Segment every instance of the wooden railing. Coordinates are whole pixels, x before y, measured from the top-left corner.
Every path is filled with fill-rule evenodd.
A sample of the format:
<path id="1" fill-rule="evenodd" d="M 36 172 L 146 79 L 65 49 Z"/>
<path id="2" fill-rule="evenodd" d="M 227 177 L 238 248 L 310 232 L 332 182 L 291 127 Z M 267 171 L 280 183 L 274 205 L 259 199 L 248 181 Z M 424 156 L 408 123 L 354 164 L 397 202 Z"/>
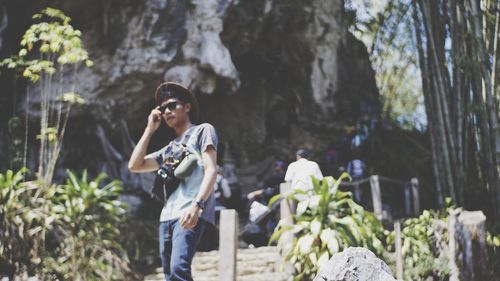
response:
<path id="1" fill-rule="evenodd" d="M 381 182 L 384 182 L 399 185 L 404 189 L 404 196 L 405 216 L 415 216 L 419 215 L 421 211 L 420 204 L 420 199 L 419 182 L 417 178 L 413 178 L 406 182 L 399 180 L 376 175 L 373 175 L 367 178 L 351 182 L 342 182 L 339 186 L 353 188 L 354 197 L 357 202 L 361 202 L 361 185 L 369 182 L 370 186 L 374 214 L 379 219 L 387 219 L 383 213 L 382 190 Z"/>

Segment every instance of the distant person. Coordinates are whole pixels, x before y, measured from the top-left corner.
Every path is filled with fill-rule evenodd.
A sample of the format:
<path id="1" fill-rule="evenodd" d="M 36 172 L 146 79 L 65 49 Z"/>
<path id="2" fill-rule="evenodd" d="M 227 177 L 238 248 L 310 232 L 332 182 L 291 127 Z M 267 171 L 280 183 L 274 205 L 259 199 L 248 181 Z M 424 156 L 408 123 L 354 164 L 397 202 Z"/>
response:
<path id="1" fill-rule="evenodd" d="M 261 188 L 248 194 L 247 197 L 249 209 L 249 223 L 245 226 L 241 236 L 242 240 L 246 243 L 258 247 L 267 245 L 270 237 L 276 226 L 279 219 L 278 216 L 279 203 L 275 203 L 270 209 L 268 206 L 269 200 L 275 195 L 280 194 L 280 184 L 284 182 L 285 172 L 285 161 L 279 160 L 273 164 L 273 171 L 260 185 Z"/>
<path id="2" fill-rule="evenodd" d="M 287 169 L 285 176 L 285 182 L 291 182 L 291 188 L 294 189 L 311 190 L 313 187 L 311 176 L 312 176 L 319 180 L 323 180 L 323 176 L 318 164 L 316 162 L 308 160 L 308 152 L 304 149 L 299 149 L 296 153 L 296 161 L 290 164 Z"/>
<path id="3" fill-rule="evenodd" d="M 267 204 L 269 201 L 269 199 L 280 192 L 279 188 L 281 183 L 284 182 L 285 174 L 285 161 L 279 160 L 274 163 L 273 168 L 273 172 L 264 180 L 259 189 L 249 193 L 246 198 L 250 201 L 257 200 Z"/>
<path id="4" fill-rule="evenodd" d="M 217 173 L 216 182 L 213 189 L 214 191 L 214 195 L 216 202 L 215 210 L 217 211 L 228 208 L 227 207 L 227 203 L 228 201 L 231 197 L 231 189 L 229 185 L 227 180 L 225 179 L 223 175 L 223 171 L 222 167 L 218 166 L 217 169 Z"/>
<path id="5" fill-rule="evenodd" d="M 354 181 L 362 179 L 365 177 L 366 166 L 364 162 L 362 160 L 358 159 L 354 159 L 349 162 L 347 167 L 347 171 L 351 177 Z"/>
<path id="6" fill-rule="evenodd" d="M 358 181 L 366 177 L 366 166 L 364 162 L 362 160 L 358 159 L 353 159 L 348 163 L 347 170 L 348 173 L 351 177 L 354 182 Z M 361 202 L 362 197 L 361 190 L 359 186 L 360 185 L 356 185 L 354 189 L 354 192 L 355 198 L 357 202 Z"/>

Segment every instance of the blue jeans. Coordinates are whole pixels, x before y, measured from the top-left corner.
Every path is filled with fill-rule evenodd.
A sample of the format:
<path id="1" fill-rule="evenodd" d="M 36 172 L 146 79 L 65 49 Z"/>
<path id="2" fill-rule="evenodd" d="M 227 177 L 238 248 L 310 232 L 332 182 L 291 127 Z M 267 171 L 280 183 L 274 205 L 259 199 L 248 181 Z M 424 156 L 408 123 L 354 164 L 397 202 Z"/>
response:
<path id="1" fill-rule="evenodd" d="M 179 222 L 179 219 L 175 219 L 164 222 L 160 222 L 159 229 L 159 248 L 162 265 L 166 281 L 192 281 L 191 270 L 191 266 L 192 260 L 196 252 L 197 245 L 205 227 L 205 221 L 200 218 L 196 226 L 191 229 L 186 229 L 182 228 Z"/>

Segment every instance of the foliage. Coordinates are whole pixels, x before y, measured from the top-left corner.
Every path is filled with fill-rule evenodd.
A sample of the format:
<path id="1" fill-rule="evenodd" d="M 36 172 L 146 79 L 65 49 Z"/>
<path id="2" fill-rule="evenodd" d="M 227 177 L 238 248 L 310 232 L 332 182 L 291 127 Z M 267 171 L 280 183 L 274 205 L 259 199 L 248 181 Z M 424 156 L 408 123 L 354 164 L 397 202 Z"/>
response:
<path id="1" fill-rule="evenodd" d="M 123 251 L 118 243 L 120 235 L 117 227 L 124 218 L 125 211 L 122 203 L 116 200 L 121 190 L 121 182 L 114 180 L 100 188 L 99 187 L 106 176 L 102 174 L 89 182 L 86 170 L 79 179 L 73 172 L 68 171 L 68 179 L 65 185 L 58 186 L 54 200 L 56 205 L 54 211 L 59 217 L 59 230 L 68 233 L 56 250 L 53 258 L 48 259 L 48 265 L 66 279 L 73 280 L 122 280 L 126 268 L 126 261 L 122 260 Z"/>
<path id="2" fill-rule="evenodd" d="M 85 104 L 84 99 L 76 93 L 74 82 L 78 68 L 82 66 L 91 67 L 92 63 L 81 41 L 82 33 L 71 26 L 71 19 L 57 9 L 47 8 L 32 17 L 39 22 L 30 26 L 24 34 L 20 43 L 21 49 L 17 56 L 5 59 L 0 62 L 0 67 L 16 70 L 25 78 L 36 84 L 40 97 L 40 133 L 36 136 L 40 143 L 37 181 L 29 183 L 22 181 L 22 173 L 14 174 L 10 171 L 2 179 L 0 200 L 4 203 L 0 214 L 1 224 L 0 238 L 2 242 L 0 263 L 11 271 L 6 273 L 12 275 L 24 272 L 41 275 L 43 279 L 82 280 L 122 280 L 129 270 L 126 255 L 120 245 L 119 225 L 124 217 L 124 207 L 117 199 L 121 187 L 119 181 L 112 181 L 100 188 L 105 176 L 100 174 L 95 180 L 89 180 L 86 171 L 80 178 L 68 170 L 68 182 L 64 185 L 53 185 L 52 179 L 72 105 Z M 26 119 L 25 138 L 25 147 L 23 163 L 26 163 L 28 124 Z M 29 86 L 25 102 L 29 106 L 29 92 Z M 27 107 L 26 118 L 30 115 Z"/>
<path id="3" fill-rule="evenodd" d="M 341 192 L 338 187 L 342 180 L 349 176 L 345 173 L 336 181 L 333 177 L 325 177 L 321 183 L 313 177 L 313 188 L 308 192 L 296 189 L 291 192 L 286 198 L 292 200 L 297 203 L 296 215 L 293 216 L 295 222 L 293 226 L 286 225 L 286 218 L 280 221 L 270 241 L 278 241 L 278 245 L 283 251 L 287 261 L 291 262 L 294 266 L 296 273 L 294 280 L 312 280 L 320 268 L 334 254 L 350 246 L 358 246 L 367 248 L 379 255 L 384 251 L 381 241 L 383 230 L 381 223 L 370 213 L 354 202 L 350 192 Z M 278 197 L 274 197 L 270 202 L 271 205 Z"/>
<path id="4" fill-rule="evenodd" d="M 12 116 L 8 121 L 8 133 L 10 137 L 6 142 L 7 154 L 6 158 L 10 160 L 9 166 L 13 168 L 19 168 L 23 166 L 23 149 L 22 128 L 21 119 L 17 116 Z"/>
<path id="5" fill-rule="evenodd" d="M 401 128 L 407 130 L 425 130 L 426 122 L 424 104 L 419 74 L 418 62 L 415 56 L 416 48 L 413 36 L 413 25 L 409 0 L 347 0 L 346 8 L 353 11 L 357 17 L 352 28 L 354 34 L 365 43 L 369 50 L 371 63 L 375 71 L 375 75 L 380 94 L 383 115 Z"/>
<path id="6" fill-rule="evenodd" d="M 442 207 L 445 196 L 450 196 L 461 205 L 470 205 L 479 202 L 479 208 L 500 215 L 500 185 L 497 156 L 500 134 L 498 130 L 499 106 L 499 72 L 500 52 L 498 45 L 500 30 L 499 2 L 488 0 L 459 0 L 455 1 L 439 0 L 348 0 L 345 5 L 356 10 L 356 19 L 353 23 L 353 32 L 368 45 L 382 100 L 384 114 L 400 124 L 413 124 L 417 115 L 424 116 L 424 105 L 432 151 L 433 163 L 432 167 L 436 180 L 437 202 Z M 472 194 L 479 194 L 490 199 L 487 204 Z M 364 9 L 368 4 L 373 6 Z"/>
<path id="7" fill-rule="evenodd" d="M 0 264 L 3 269 L 0 273 L 9 274 L 13 274 L 19 271 L 31 271 L 40 265 L 43 252 L 42 246 L 44 242 L 44 232 L 48 230 L 57 216 L 47 211 L 51 209 L 51 201 L 44 198 L 34 198 L 36 186 L 33 182 L 24 182 L 24 176 L 28 170 L 22 169 L 16 173 L 10 170 L 4 174 L 0 174 Z"/>
<path id="8" fill-rule="evenodd" d="M 34 15 L 32 19 L 41 20 L 41 22 L 30 26 L 23 36 L 20 44 L 22 48 L 19 52 L 17 56 L 3 60 L 0 65 L 12 69 L 20 70 L 23 76 L 33 82 L 37 82 L 41 79 L 43 74 L 53 75 L 56 71 L 57 64 L 61 65 L 70 64 L 75 65 L 83 61 L 86 66 L 92 66 L 92 61 L 89 60 L 88 52 L 84 48 L 81 40 L 82 32 L 75 29 L 70 25 L 71 19 L 59 10 L 51 8 L 46 8 L 39 13 Z M 29 55 L 37 55 L 41 58 L 37 59 L 29 59 Z M 47 18 L 50 21 L 42 21 Z"/>
<path id="9" fill-rule="evenodd" d="M 23 175 L 26 169 L 16 173 L 9 171 L 4 175 L 0 174 L 0 239 L 1 243 L 0 252 L 1 274 L 16 275 L 27 271 L 31 274 L 38 275 L 47 280 L 122 280 L 129 271 L 126 255 L 118 242 L 121 236 L 117 226 L 123 221 L 125 212 L 123 204 L 117 198 L 121 190 L 120 182 L 115 180 L 101 187 L 106 175 L 102 174 L 93 180 L 89 180 L 86 171 L 80 178 L 68 170 L 68 179 L 65 185 L 52 185 L 39 193 L 42 188 L 37 182 L 23 182 Z"/>
<path id="10" fill-rule="evenodd" d="M 500 276 L 500 223 L 498 220 L 490 221 L 490 229 L 488 229 L 487 234 L 486 240 L 489 258 L 490 264 L 490 268 L 492 268 L 492 272 L 491 276 Z"/>
<path id="11" fill-rule="evenodd" d="M 477 1 L 467 0 L 448 1 L 444 0 L 413 0 L 412 5 L 415 36 L 421 73 L 424 98 L 426 107 L 434 159 L 433 163 L 434 167 L 439 201 L 445 196 L 450 196 L 460 205 L 470 205 L 473 198 L 480 202 L 479 207 L 485 210 L 489 207 L 496 215 L 500 214 L 500 185 L 497 156 L 500 135 L 498 129 L 498 65 L 499 57 L 498 44 L 499 26 L 498 1 L 481 0 Z M 489 202 L 485 205 L 483 199 L 471 195 L 479 191 Z"/>
<path id="12" fill-rule="evenodd" d="M 38 177 L 42 185 L 47 189 L 51 184 L 54 170 L 59 155 L 66 126 L 72 106 L 76 104 L 84 104 L 84 99 L 74 92 L 74 85 L 70 85 L 71 89 L 65 92 L 64 88 L 66 84 L 64 66 L 69 65 L 73 67 L 70 82 L 76 78 L 77 68 L 82 64 L 88 67 L 93 66 L 81 40 L 82 33 L 71 26 L 71 19 L 59 10 L 51 8 L 47 8 L 32 17 L 39 22 L 30 26 L 24 34 L 20 43 L 21 49 L 17 56 L 5 59 L 0 62 L 0 66 L 19 71 L 23 77 L 38 85 L 40 92 L 40 133 L 37 137 L 40 143 Z M 29 92 L 26 98 L 29 99 Z"/>
<path id="13" fill-rule="evenodd" d="M 425 210 L 418 218 L 411 218 L 403 221 L 401 233 L 404 276 L 404 280 L 426 280 L 430 277 L 435 277 L 439 280 L 446 280 L 449 273 L 447 262 L 446 249 L 448 241 L 447 222 L 447 217 L 441 212 Z M 393 231 L 387 237 L 387 244 L 390 250 L 394 251 L 394 242 L 395 232 Z"/>

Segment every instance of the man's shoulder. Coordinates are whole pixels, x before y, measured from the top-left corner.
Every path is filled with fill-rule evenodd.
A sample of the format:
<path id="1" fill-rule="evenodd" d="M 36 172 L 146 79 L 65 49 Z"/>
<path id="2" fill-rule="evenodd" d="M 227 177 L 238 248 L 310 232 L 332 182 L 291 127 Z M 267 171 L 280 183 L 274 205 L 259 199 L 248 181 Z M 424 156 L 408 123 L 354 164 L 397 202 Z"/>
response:
<path id="1" fill-rule="evenodd" d="M 203 124 L 196 125 L 194 129 L 194 130 L 196 133 L 197 134 L 203 133 L 208 134 L 215 134 L 216 136 L 216 131 L 214 126 L 212 124 L 208 123 L 201 123 Z"/>
<path id="2" fill-rule="evenodd" d="M 295 161 L 291 163 L 290 163 L 288 167 L 288 169 L 292 168 L 292 169 L 298 166 L 299 164 L 300 166 L 300 162 L 296 161 Z"/>
<path id="3" fill-rule="evenodd" d="M 215 129 L 213 125 L 209 123 L 205 123 L 207 122 L 196 125 L 196 128 L 199 129 Z"/>

